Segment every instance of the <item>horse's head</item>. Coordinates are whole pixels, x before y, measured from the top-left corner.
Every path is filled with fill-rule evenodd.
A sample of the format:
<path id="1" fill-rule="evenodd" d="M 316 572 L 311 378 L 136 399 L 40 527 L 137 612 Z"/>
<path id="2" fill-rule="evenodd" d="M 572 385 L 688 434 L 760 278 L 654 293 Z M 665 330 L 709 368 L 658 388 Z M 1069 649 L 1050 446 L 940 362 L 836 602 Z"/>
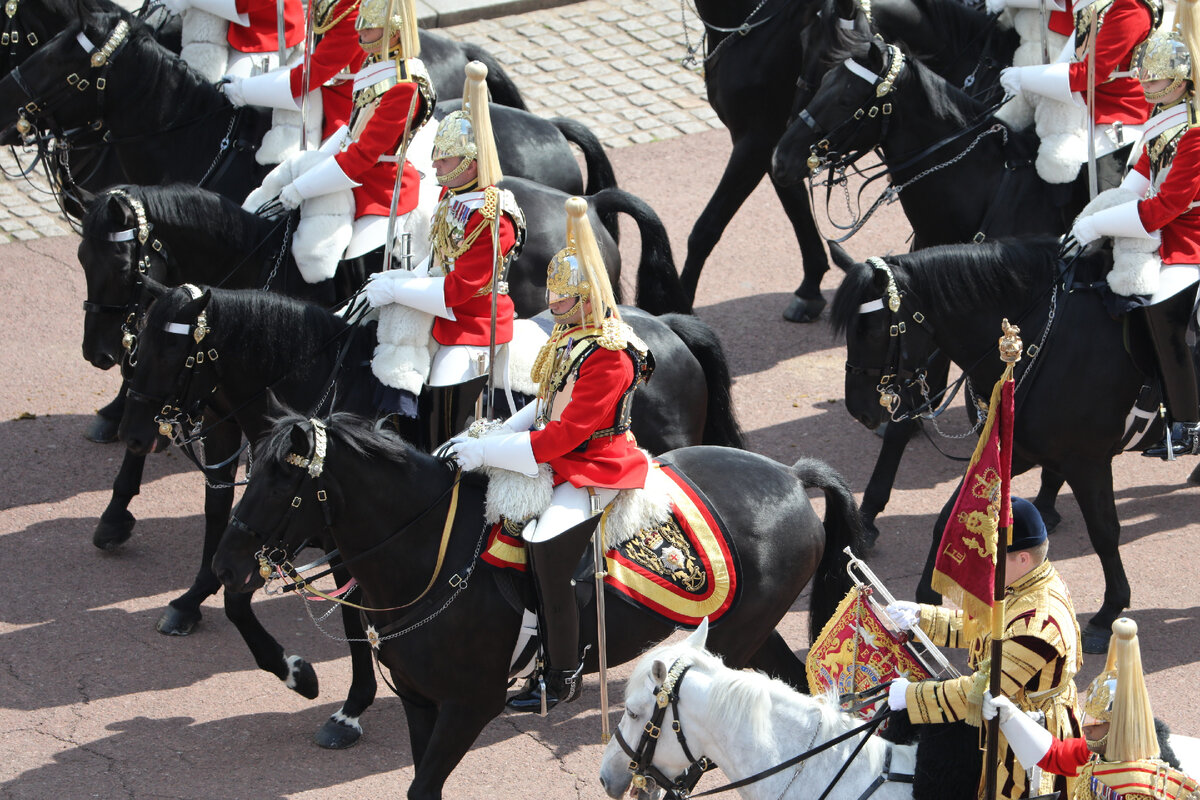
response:
<path id="1" fill-rule="evenodd" d="M 801 21 L 799 40 L 801 56 L 801 69 L 793 99 L 793 108 L 788 120 L 794 120 L 799 112 L 808 106 L 824 75 L 834 66 L 833 55 L 844 50 L 846 46 L 845 41 L 848 36 L 869 37 L 871 33 L 870 21 L 862 4 L 856 0 L 826 0 L 810 4 Z"/>
<path id="2" fill-rule="evenodd" d="M 830 244 L 833 260 L 846 274 L 834 300 L 830 318 L 836 332 L 845 334 L 847 346 L 845 393 L 847 410 L 870 430 L 903 410 L 910 410 L 920 405 L 930 359 L 936 349 L 927 320 L 917 298 L 906 288 L 903 268 L 874 257 L 866 263 L 857 263 L 835 244 Z"/>
<path id="3" fill-rule="evenodd" d="M 13 68 L 21 64 L 39 47 L 51 39 L 73 21 L 94 12 L 93 4 L 72 0 L 14 0 L 7 4 L 0 34 L 0 76 L 5 75 Z"/>
<path id="4" fill-rule="evenodd" d="M 24 141 L 42 130 L 50 130 L 58 136 L 97 125 L 102 118 L 110 68 L 138 32 L 134 27 L 137 23 L 126 13 L 118 10 L 110 13 L 92 15 L 72 22 L 29 55 L 0 81 L 0 126 L 4 127 L 0 140 L 8 144 Z"/>
<path id="5" fill-rule="evenodd" d="M 168 435 L 190 436 L 202 421 L 201 412 L 216 383 L 214 371 L 218 355 L 213 343 L 210 314 L 211 290 L 203 290 L 189 284 L 169 290 L 150 279 L 145 279 L 147 290 L 156 298 L 144 317 L 137 343 L 137 365 L 129 380 L 126 406 L 119 430 L 120 438 L 132 452 L 143 454 L 157 450 Z"/>
<path id="6" fill-rule="evenodd" d="M 905 57 L 899 48 L 855 30 L 843 30 L 838 35 L 839 43 L 817 58 L 829 66 L 807 106 L 799 112 L 777 144 L 772 160 L 772 176 L 785 185 L 799 183 L 811 170 L 832 162 L 851 162 L 877 145 L 883 136 L 891 115 L 895 82 L 905 62 Z"/>
<path id="7" fill-rule="evenodd" d="M 723 668 L 720 659 L 705 650 L 708 628 L 707 617 L 696 630 L 683 641 L 655 648 L 645 654 L 636 665 L 626 686 L 624 714 L 605 750 L 600 769 L 601 784 L 610 797 L 619 798 L 633 783 L 640 797 L 652 796 L 660 790 L 685 786 L 689 791 L 703 772 L 704 754 L 705 731 L 679 717 L 684 671 L 690 679 L 688 706 L 694 713 L 706 711 L 706 696 L 713 671 Z"/>
<path id="8" fill-rule="evenodd" d="M 133 359 L 138 318 L 150 301 L 143 279 L 147 276 L 161 282 L 166 281 L 166 264 L 163 244 L 151 233 L 153 225 L 148 218 L 138 187 L 118 187 L 107 191 L 93 200 L 83 221 L 78 257 L 85 274 L 87 289 L 84 323 L 83 356 L 95 367 L 107 369 L 120 362 L 127 352 Z"/>

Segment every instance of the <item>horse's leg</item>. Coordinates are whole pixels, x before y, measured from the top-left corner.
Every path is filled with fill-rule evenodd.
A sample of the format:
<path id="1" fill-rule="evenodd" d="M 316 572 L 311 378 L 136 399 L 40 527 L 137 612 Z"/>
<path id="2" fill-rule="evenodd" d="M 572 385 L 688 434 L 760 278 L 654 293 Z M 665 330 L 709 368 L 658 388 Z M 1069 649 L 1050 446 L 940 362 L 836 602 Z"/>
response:
<path id="1" fill-rule="evenodd" d="M 886 507 L 907 443 L 917 429 L 917 420 L 890 421 L 885 429 L 881 448 L 864 493 L 860 509 L 865 533 L 865 542 L 869 548 L 874 546 L 880 533 L 874 521 L 877 515 Z"/>
<path id="2" fill-rule="evenodd" d="M 405 713 L 409 733 L 410 743 L 414 766 L 414 771 L 419 771 L 432 736 L 438 713 L 437 706 L 430 701 L 421 698 L 400 694 Z"/>
<path id="3" fill-rule="evenodd" d="M 98 443 L 110 443 L 117 440 L 119 424 L 123 415 L 127 382 L 123 380 L 115 398 L 106 405 L 98 410 L 84 433 L 84 437 L 90 441 Z"/>
<path id="4" fill-rule="evenodd" d="M 773 186 L 793 227 L 801 252 L 804 277 L 783 315 L 786 320 L 799 323 L 815 321 L 826 304 L 820 290 L 821 280 L 830 267 L 820 233 L 817 229 L 805 181 L 791 186 L 782 186 L 772 178 Z"/>
<path id="5" fill-rule="evenodd" d="M 1115 505 L 1112 477 L 1111 460 L 1098 460 L 1073 465 L 1066 476 L 1085 520 L 1090 541 L 1101 563 L 1105 581 L 1104 600 L 1099 610 L 1088 622 L 1082 632 L 1084 653 L 1105 653 L 1111 633 L 1111 624 L 1130 604 L 1130 588 L 1119 553 L 1120 524 Z"/>
<path id="6" fill-rule="evenodd" d="M 937 592 L 933 590 L 931 583 L 933 571 L 943 532 L 947 524 L 954 505 L 962 486 L 961 480 L 940 512 L 934 527 L 933 538 L 927 560 L 917 587 L 916 594 L 916 602 L 938 605 L 942 602 L 942 596 Z"/>
<path id="7" fill-rule="evenodd" d="M 808 693 L 809 689 L 805 664 L 795 654 L 779 632 L 774 629 L 763 644 L 748 661 L 746 666 L 767 673 L 770 677 L 784 681 L 799 692 Z"/>
<path id="8" fill-rule="evenodd" d="M 139 494 L 145 462 L 145 455 L 136 455 L 126 450 L 117 476 L 113 484 L 112 495 L 93 534 L 93 544 L 97 547 L 106 550 L 113 550 L 130 538 L 136 519 L 127 509 L 133 497 Z"/>
<path id="9" fill-rule="evenodd" d="M 283 648 L 262 625 L 253 612 L 251 605 L 253 594 L 249 592 L 232 593 L 226 590 L 224 596 L 226 617 L 233 623 L 250 650 L 259 668 L 275 675 L 291 689 L 307 699 L 315 699 L 318 695 L 318 679 L 312 666 L 300 656 L 285 657 Z"/>
<path id="10" fill-rule="evenodd" d="M 344 604 L 341 609 L 344 630 L 351 654 L 352 680 L 348 695 L 341 708 L 324 723 L 315 736 L 316 743 L 325 749 L 344 749 L 357 743 L 362 734 L 360 717 L 373 702 L 377 688 L 374 669 L 374 659 L 370 645 L 366 641 L 366 636 L 360 611 Z M 346 585 L 351 578 L 344 567 L 335 567 L 333 572 L 339 587 Z"/>
<path id="11" fill-rule="evenodd" d="M 188 635 L 201 618 L 200 604 L 222 587 L 212 568 L 211 563 L 221 537 L 228 524 L 234 496 L 233 484 L 237 466 L 236 461 L 218 470 L 210 470 L 205 473 L 208 482 L 205 491 L 205 534 L 200 568 L 191 587 L 183 595 L 171 601 L 156 623 L 156 630 L 166 635 Z M 219 463 L 232 457 L 240 445 L 241 433 L 237 425 L 227 421 L 215 427 L 205 438 L 205 455 L 211 462 Z"/>
<path id="12" fill-rule="evenodd" d="M 767 172 L 774 143 L 768 136 L 752 133 L 735 140 L 729 160 L 716 189 L 695 223 L 688 237 L 688 252 L 680 278 L 688 302 L 694 303 L 702 268 L 733 216 L 753 191 Z"/>
<path id="13" fill-rule="evenodd" d="M 1057 497 L 1065 481 L 1063 477 L 1053 471 L 1043 467 L 1041 473 L 1039 491 L 1033 503 L 1040 513 L 1048 533 L 1052 533 L 1061 521 L 1061 515 L 1055 508 Z"/>
<path id="14" fill-rule="evenodd" d="M 407 795 L 410 800 L 440 800 L 444 784 L 451 772 L 463 758 L 488 722 L 500 714 L 504 707 L 504 694 L 496 692 L 483 693 L 477 691 L 474 697 L 461 697 L 446 701 L 439 706 L 432 732 Z M 414 745 L 414 763 L 416 760 L 416 750 Z"/>

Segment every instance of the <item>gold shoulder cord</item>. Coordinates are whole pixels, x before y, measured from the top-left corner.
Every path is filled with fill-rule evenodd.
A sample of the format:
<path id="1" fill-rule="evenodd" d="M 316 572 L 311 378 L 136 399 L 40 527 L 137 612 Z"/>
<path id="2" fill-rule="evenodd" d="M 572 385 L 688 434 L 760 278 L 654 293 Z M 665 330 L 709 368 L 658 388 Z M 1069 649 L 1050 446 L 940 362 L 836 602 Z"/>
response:
<path id="1" fill-rule="evenodd" d="M 336 26 L 359 8 L 361 0 L 356 0 L 343 12 L 332 20 L 328 21 L 336 7 L 336 0 L 332 0 L 327 5 L 323 4 L 314 9 L 314 34 L 323 35 Z"/>

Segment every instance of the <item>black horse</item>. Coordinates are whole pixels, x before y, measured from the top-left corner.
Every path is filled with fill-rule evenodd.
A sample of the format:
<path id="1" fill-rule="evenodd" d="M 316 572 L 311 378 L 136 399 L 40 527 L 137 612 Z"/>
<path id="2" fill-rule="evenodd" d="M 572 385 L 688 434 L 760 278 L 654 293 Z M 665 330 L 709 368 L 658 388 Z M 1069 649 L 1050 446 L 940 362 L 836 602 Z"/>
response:
<path id="1" fill-rule="evenodd" d="M 1064 278 L 1056 239 L 1024 242 L 942 246 L 887 258 L 887 268 L 857 263 L 835 248 L 835 264 L 847 271 L 831 312 L 836 330 L 845 332 L 848 354 L 846 404 L 852 415 L 871 428 L 879 423 L 883 410 L 879 402 L 880 375 L 901 375 L 914 369 L 937 347 L 964 370 L 973 396 L 986 398 L 1002 370 L 995 345 L 1004 316 L 1021 327 L 1023 340 L 1041 347 L 1018 364 L 1013 459 L 1013 475 L 1039 464 L 1062 476 L 1073 490 L 1105 577 L 1104 600 L 1083 631 L 1085 652 L 1104 652 L 1112 622 L 1130 603 L 1130 590 L 1118 550 L 1120 525 L 1114 502 L 1111 461 L 1123 449 L 1139 449 L 1159 441 L 1162 435 L 1157 417 L 1136 435 L 1126 433 L 1126 419 L 1149 374 L 1126 353 L 1122 323 L 1111 318 L 1102 299 L 1092 291 L 1067 291 L 1099 281 L 1112 263 L 1105 252 L 1078 258 Z M 917 594 L 925 602 L 939 601 L 929 583 L 938 541 L 953 503 L 952 497 L 940 514 L 933 544 Z M 889 270 L 901 299 L 900 310 L 892 313 L 887 306 Z M 889 336 L 889 326 L 904 325 L 899 339 Z M 883 298 L 883 309 L 863 305 Z"/>
<path id="2" fill-rule="evenodd" d="M 887 46 L 857 30 L 828 29 L 831 42 L 823 60 L 831 66 L 805 110 L 780 141 L 775 154 L 775 173 L 780 180 L 801 180 L 807 172 L 810 154 L 835 169 L 878 147 L 892 184 L 888 190 L 898 197 L 914 231 L 914 248 L 937 244 L 980 241 L 992 236 L 1064 233 L 1087 199 L 1084 174 L 1071 186 L 1050 186 L 1033 169 L 1037 145 L 1035 133 L 1012 131 L 992 117 L 985 103 L 957 89 L 901 48 Z M 917 425 L 908 420 L 888 425 L 881 453 L 864 495 L 863 510 L 868 529 L 874 532 L 873 519 L 886 505 L 904 447 Z M 1063 482 L 1055 476 L 1045 476 L 1036 503 L 1052 528 L 1059 517 L 1053 502 Z M 893 90 L 882 96 L 843 63 L 849 57 L 883 80 L 894 68 Z M 945 386 L 948 364 L 943 357 L 926 364 L 925 384 L 934 396 Z"/>
<path id="3" fill-rule="evenodd" d="M 463 474 L 354 416 L 337 414 L 323 422 L 328 434 L 322 471 L 315 481 L 291 463 L 314 452 L 313 423 L 298 417 L 284 417 L 256 447 L 256 469 L 213 563 L 229 590 L 243 591 L 261 584 L 255 556 L 263 547 L 293 553 L 305 537 L 328 525 L 346 567 L 359 583 L 381 663 L 388 667 L 405 707 L 416 774 L 408 798 L 440 798 L 444 782 L 486 724 L 503 710 L 510 663 L 522 616 L 521 603 L 508 601 L 512 578 L 481 564 L 479 553 L 488 529 L 482 518 L 486 480 L 480 474 Z M 740 553 L 743 594 L 709 634 L 708 645 L 734 667 L 749 666 L 801 682 L 799 662 L 774 627 L 814 574 L 812 631 L 818 630 L 846 589 L 840 548 L 856 543 L 857 526 L 853 498 L 841 478 L 822 462 L 805 458 L 792 467 L 737 449 L 698 447 L 672 451 L 662 456 L 699 488 L 723 518 Z M 672 626 L 614 598 L 607 605 L 608 663 L 624 662 L 674 631 Z M 820 487 L 826 495 L 826 520 L 823 528 L 804 490 Z M 596 642 L 595 610 L 582 610 L 581 642 Z M 436 565 L 443 526 L 448 530 L 443 572 Z M 447 500 L 457 488 L 457 512 L 448 524 Z M 318 481 L 327 494 L 323 507 L 311 500 Z M 412 602 L 427 584 L 434 588 L 418 602 L 405 610 L 389 610 Z M 531 586 L 520 580 L 515 587 L 528 603 Z M 586 666 L 597 669 L 594 647 Z"/>
<path id="4" fill-rule="evenodd" d="M 372 415 L 377 383 L 368 366 L 375 343 L 373 335 L 316 306 L 258 291 L 166 289 L 149 280 L 147 289 L 161 296 L 150 309 L 138 347 L 138 365 L 132 379 L 120 436 L 134 456 L 155 450 L 163 441 L 157 426 L 166 418 L 183 420 L 186 432 L 203 426 L 204 452 L 217 467 L 206 469 L 205 539 L 201 567 L 189 591 L 169 604 L 158 624 L 160 631 L 185 634 L 201 619 L 199 604 L 221 586 L 210 568 L 214 549 L 229 517 L 236 451 L 242 437 L 253 443 L 267 430 L 269 401 L 275 396 L 296 407 L 317 408 L 326 397 L 332 407 Z M 633 401 L 634 434 L 654 453 L 705 440 L 740 446 L 740 432 L 732 415 L 729 375 L 719 343 L 705 324 L 692 316 L 655 317 L 628 307 L 621 313 L 653 350 L 662 368 Z M 282 650 L 254 619 L 246 598 L 232 598 L 226 592 L 226 613 L 243 635 L 261 668 L 277 674 L 305 663 L 297 657 L 285 662 Z M 320 731 L 317 740 L 328 746 L 347 746 L 361 731 L 357 721 L 375 691 L 364 683 L 371 671 L 356 660 L 350 700 Z M 200 342 L 167 327 L 184 320 L 193 333 L 201 323 L 207 330 Z M 400 430 L 415 441 L 420 429 L 410 423 Z M 312 673 L 304 684 L 315 692 L 316 678 Z"/>

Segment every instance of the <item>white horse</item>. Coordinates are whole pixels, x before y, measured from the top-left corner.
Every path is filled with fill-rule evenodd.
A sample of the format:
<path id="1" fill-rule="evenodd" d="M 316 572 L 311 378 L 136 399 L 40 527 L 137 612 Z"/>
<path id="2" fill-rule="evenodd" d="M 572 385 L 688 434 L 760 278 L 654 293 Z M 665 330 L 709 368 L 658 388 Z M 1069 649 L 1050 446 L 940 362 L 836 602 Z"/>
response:
<path id="1" fill-rule="evenodd" d="M 632 749 L 638 750 L 646 725 L 656 709 L 656 699 L 668 679 L 673 682 L 679 701 L 667 706 L 652 760 L 652 765 L 673 782 L 691 766 L 679 736 L 695 759 L 705 758 L 717 764 L 730 781 L 737 781 L 782 763 L 860 725 L 862 720 L 842 712 L 831 698 L 812 698 L 760 673 L 727 669 L 720 658 L 706 651 L 707 620 L 684 641 L 655 648 L 641 658 L 627 683 L 624 714 L 617 730 Z M 863 795 L 890 765 L 890 774 L 911 776 L 915 762 L 915 745 L 895 745 L 872 735 L 831 792 L 828 799 L 912 800 L 911 783 L 883 781 L 872 794 Z M 800 799 L 818 798 L 849 758 L 862 736 L 854 736 L 789 768 L 738 789 L 743 798 Z M 600 771 L 601 783 L 610 797 L 618 798 L 631 786 L 630 758 L 615 736 L 607 745 Z M 689 667 L 679 681 L 682 667 Z"/>

